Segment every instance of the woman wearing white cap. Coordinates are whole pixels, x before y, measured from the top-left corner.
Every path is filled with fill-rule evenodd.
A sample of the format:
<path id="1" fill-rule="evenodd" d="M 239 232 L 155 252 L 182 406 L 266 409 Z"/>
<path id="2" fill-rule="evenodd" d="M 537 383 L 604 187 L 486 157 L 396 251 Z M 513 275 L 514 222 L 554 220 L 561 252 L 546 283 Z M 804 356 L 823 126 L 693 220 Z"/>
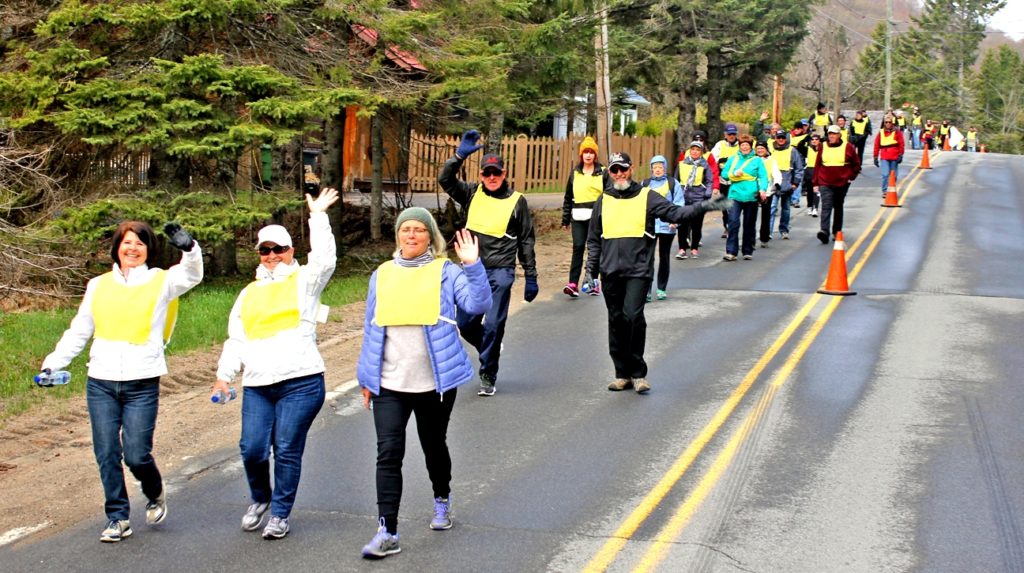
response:
<path id="1" fill-rule="evenodd" d="M 241 521 L 242 530 L 253 531 L 259 528 L 268 509 L 272 515 L 262 533 L 264 539 L 281 539 L 289 533 L 289 517 L 296 494 L 307 433 L 325 398 L 324 364 L 316 346 L 316 322 L 326 319 L 320 297 L 336 266 L 335 244 L 326 210 L 338 200 L 338 191 L 326 187 L 315 200 L 307 194 L 306 199 L 310 212 L 310 250 L 306 266 L 295 261 L 291 236 L 281 225 L 269 225 L 259 230 L 257 243 L 260 259 L 255 280 L 242 290 L 229 315 L 228 338 L 223 347 L 213 391 L 228 394 L 230 383 L 243 367 L 242 428 L 240 446 L 252 501 Z M 274 484 L 271 488 L 269 457 L 274 449 Z"/>

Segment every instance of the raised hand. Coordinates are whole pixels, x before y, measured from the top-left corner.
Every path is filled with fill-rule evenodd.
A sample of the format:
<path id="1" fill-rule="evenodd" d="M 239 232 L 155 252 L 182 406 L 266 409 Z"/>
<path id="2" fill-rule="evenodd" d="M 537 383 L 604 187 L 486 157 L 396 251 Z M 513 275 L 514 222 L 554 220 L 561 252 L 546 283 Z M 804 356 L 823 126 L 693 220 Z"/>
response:
<path id="1" fill-rule="evenodd" d="M 193 238 L 177 223 L 173 222 L 169 222 L 164 225 L 163 231 L 168 238 L 169 243 L 176 248 L 182 251 L 189 251 L 192 249 L 194 242 Z"/>
<path id="2" fill-rule="evenodd" d="M 477 144 L 481 136 L 479 131 L 474 129 L 466 131 L 463 135 L 456 152 L 456 156 L 463 159 L 482 148 L 483 144 Z"/>
<path id="3" fill-rule="evenodd" d="M 461 229 L 456 232 L 455 241 L 455 246 L 456 254 L 464 265 L 474 264 L 479 258 L 479 253 L 478 238 L 474 236 L 466 229 Z"/>
<path id="4" fill-rule="evenodd" d="M 339 194 L 337 190 L 333 188 L 324 188 L 315 199 L 309 194 L 305 194 L 305 196 L 309 210 L 314 213 L 324 212 L 339 199 Z"/>

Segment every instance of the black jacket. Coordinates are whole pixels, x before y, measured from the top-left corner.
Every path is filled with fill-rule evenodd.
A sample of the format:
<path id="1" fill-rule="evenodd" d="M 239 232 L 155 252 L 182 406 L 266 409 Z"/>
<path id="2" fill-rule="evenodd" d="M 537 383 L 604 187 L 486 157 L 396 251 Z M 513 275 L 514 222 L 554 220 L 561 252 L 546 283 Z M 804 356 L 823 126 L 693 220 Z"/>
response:
<path id="1" fill-rule="evenodd" d="M 480 256 L 485 268 L 515 267 L 517 255 L 526 276 L 536 278 L 535 233 L 534 227 L 525 196 L 521 196 L 509 221 L 506 237 L 494 237 L 487 235 L 473 233 L 479 239 Z M 467 209 L 480 184 L 460 181 L 457 176 L 463 160 L 453 156 L 443 166 L 438 181 L 445 192 L 465 209 Z M 513 192 L 506 180 L 492 196 L 498 198 L 508 198 Z"/>
<path id="2" fill-rule="evenodd" d="M 573 188 L 575 173 L 582 173 L 582 164 L 579 164 L 570 174 L 566 186 L 563 204 L 562 215 L 562 226 L 569 226 L 572 219 L 572 208 L 592 208 L 595 202 L 587 202 L 576 204 L 574 200 Z M 605 178 L 605 183 L 607 183 L 607 173 L 605 169 L 599 162 L 595 162 L 594 175 L 600 175 Z"/>
<path id="3" fill-rule="evenodd" d="M 587 242 L 588 255 L 587 270 L 592 277 L 636 277 L 652 279 L 654 275 L 654 247 L 655 243 L 654 222 L 656 218 L 666 222 L 680 224 L 684 219 L 702 216 L 706 211 L 702 204 L 679 206 L 675 205 L 657 193 L 648 191 L 645 231 L 647 235 L 639 238 L 624 238 L 604 239 L 602 222 L 603 198 L 609 195 L 616 198 L 627 199 L 635 197 L 644 189 L 641 184 L 634 181 L 629 188 L 623 191 L 614 190 L 610 178 L 603 195 L 596 202 L 590 224 Z"/>

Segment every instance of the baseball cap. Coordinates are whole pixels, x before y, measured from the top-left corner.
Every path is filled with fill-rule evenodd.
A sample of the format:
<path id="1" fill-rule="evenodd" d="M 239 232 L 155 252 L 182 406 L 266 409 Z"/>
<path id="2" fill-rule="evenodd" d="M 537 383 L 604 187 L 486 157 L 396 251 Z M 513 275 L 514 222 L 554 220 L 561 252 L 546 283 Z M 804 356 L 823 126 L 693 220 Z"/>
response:
<path id="1" fill-rule="evenodd" d="M 805 118 L 800 120 L 800 123 L 805 126 L 808 125 L 809 125 L 809 121 Z"/>
<path id="2" fill-rule="evenodd" d="M 830 125 L 827 129 L 828 134 L 829 133 L 841 133 L 841 128 L 837 125 Z"/>
<path id="3" fill-rule="evenodd" d="M 632 161 L 628 154 L 622 152 L 613 153 L 610 157 L 609 168 L 615 166 L 626 168 L 630 168 L 632 165 Z"/>
<path id="4" fill-rule="evenodd" d="M 494 154 L 488 154 L 483 156 L 480 166 L 481 171 L 489 167 L 493 167 L 498 169 L 504 171 L 504 164 L 501 156 Z"/>
<path id="5" fill-rule="evenodd" d="M 289 233 L 282 225 L 268 225 L 259 230 L 257 237 L 257 247 L 266 243 L 271 243 L 282 246 L 291 247 L 292 241 Z"/>
<path id="6" fill-rule="evenodd" d="M 695 140 L 690 142 L 689 147 L 690 148 L 696 147 L 703 151 L 704 149 L 704 145 L 701 141 Z"/>
<path id="7" fill-rule="evenodd" d="M 787 131 L 779 129 L 781 130 L 777 130 L 774 134 L 776 138 L 783 137 L 788 137 Z"/>
<path id="8" fill-rule="evenodd" d="M 730 123 L 726 125 L 725 129 L 725 133 L 728 134 L 737 134 L 738 131 L 736 125 L 732 123 Z"/>

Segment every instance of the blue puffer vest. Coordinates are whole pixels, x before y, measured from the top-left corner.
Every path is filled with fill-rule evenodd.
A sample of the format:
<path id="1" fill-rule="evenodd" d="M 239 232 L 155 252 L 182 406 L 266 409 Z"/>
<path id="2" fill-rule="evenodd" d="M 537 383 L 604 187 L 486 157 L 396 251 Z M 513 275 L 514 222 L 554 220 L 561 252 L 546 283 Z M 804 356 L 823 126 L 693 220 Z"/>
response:
<path id="1" fill-rule="evenodd" d="M 484 314 L 492 304 L 491 292 L 484 265 L 478 261 L 463 268 L 449 262 L 445 264 L 442 273 L 441 298 L 441 320 L 435 325 L 423 326 L 425 334 L 437 392 L 442 393 L 471 380 L 474 372 L 471 362 L 459 338 L 459 334 L 455 324 L 456 306 L 469 314 Z M 386 328 L 374 323 L 376 300 L 376 272 L 370 277 L 364 324 L 364 337 L 357 369 L 357 378 L 360 385 L 368 389 L 375 395 L 379 395 Z"/>

